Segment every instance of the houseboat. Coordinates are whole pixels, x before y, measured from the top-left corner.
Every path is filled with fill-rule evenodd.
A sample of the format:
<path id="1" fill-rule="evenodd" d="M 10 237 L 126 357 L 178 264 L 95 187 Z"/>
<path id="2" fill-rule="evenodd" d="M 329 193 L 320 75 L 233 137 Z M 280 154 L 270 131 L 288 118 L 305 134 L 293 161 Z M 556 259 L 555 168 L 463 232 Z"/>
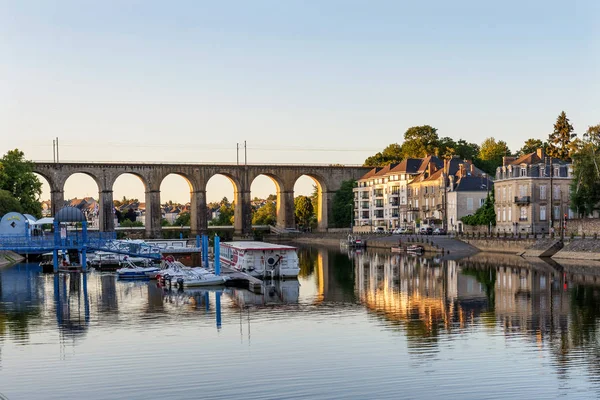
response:
<path id="1" fill-rule="evenodd" d="M 233 241 L 220 243 L 220 258 L 222 265 L 243 272 L 247 273 L 255 277 L 269 277 L 288 278 L 297 277 L 299 272 L 299 265 L 296 247 L 253 241 Z"/>

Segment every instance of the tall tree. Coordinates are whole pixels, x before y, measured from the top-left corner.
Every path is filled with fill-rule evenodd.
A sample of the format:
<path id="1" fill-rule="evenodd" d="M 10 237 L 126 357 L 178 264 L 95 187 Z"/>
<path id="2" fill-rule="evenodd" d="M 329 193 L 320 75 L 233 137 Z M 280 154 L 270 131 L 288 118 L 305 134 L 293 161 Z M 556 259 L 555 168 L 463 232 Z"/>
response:
<path id="1" fill-rule="evenodd" d="M 15 149 L 7 152 L 0 161 L 3 168 L 0 174 L 0 189 L 7 190 L 12 196 L 18 200 L 24 213 L 28 213 L 41 218 L 41 208 L 40 197 L 42 190 L 42 185 L 40 181 L 33 172 L 33 163 L 25 159 L 22 151 Z"/>
<path id="2" fill-rule="evenodd" d="M 296 222 L 301 225 L 305 227 L 309 226 L 311 220 L 314 214 L 314 210 L 310 198 L 306 196 L 297 196 L 294 200 Z"/>
<path id="3" fill-rule="evenodd" d="M 477 166 L 486 172 L 491 175 L 495 174 L 495 171 L 498 166 L 502 165 L 502 157 L 510 155 L 510 151 L 506 143 L 503 140 L 497 141 L 492 137 L 485 139 L 480 148 L 480 153 L 479 151 Z"/>
<path id="4" fill-rule="evenodd" d="M 13 197 L 11 193 L 5 190 L 0 190 L 0 217 L 9 212 L 22 212 L 21 206 L 18 200 L 14 197 Z"/>
<path id="5" fill-rule="evenodd" d="M 456 153 L 461 159 L 465 160 L 469 160 L 473 161 L 478 155 L 480 151 L 480 146 L 474 143 L 469 143 L 464 140 L 465 139 L 461 139 L 456 142 Z"/>
<path id="6" fill-rule="evenodd" d="M 450 158 L 454 155 L 456 155 L 458 150 L 457 144 L 452 138 L 448 137 L 442 137 L 438 142 L 437 148 L 435 152 L 438 157 L 443 158 Z"/>
<path id="7" fill-rule="evenodd" d="M 600 124 L 595 126 L 590 126 L 584 135 L 579 147 L 577 151 L 572 154 L 573 164 L 573 179 L 571 183 L 571 208 L 578 216 L 583 217 L 590 214 L 600 208 Z"/>
<path id="8" fill-rule="evenodd" d="M 563 160 L 567 160 L 570 159 L 570 147 L 571 141 L 577 135 L 572 132 L 575 130 L 563 110 L 557 118 L 553 132 L 549 134 L 547 151 L 549 156 Z"/>
<path id="9" fill-rule="evenodd" d="M 402 161 L 403 157 L 402 148 L 398 143 L 392 143 L 385 148 L 382 152 L 379 152 L 374 155 L 367 158 L 364 163 L 364 166 L 384 166 L 392 163 L 396 163 Z"/>
<path id="10" fill-rule="evenodd" d="M 546 149 L 547 145 L 546 143 L 539 139 L 530 138 L 525 141 L 523 147 L 518 151 L 516 155 L 520 156 L 532 153 L 537 151 L 538 148 L 542 148 Z"/>
<path id="11" fill-rule="evenodd" d="M 438 147 L 439 138 L 437 134 L 437 129 L 427 125 L 417 126 L 409 128 L 404 135 L 404 142 L 402 146 L 402 155 L 406 158 L 415 158 L 424 157 L 429 154 L 435 154 L 436 150 Z"/>
<path id="12" fill-rule="evenodd" d="M 336 191 L 333 197 L 332 208 L 332 222 L 334 227 L 341 228 L 350 227 L 353 220 L 354 208 L 354 199 L 353 188 L 356 187 L 356 181 L 352 180 L 342 182 L 340 189 Z"/>
<path id="13" fill-rule="evenodd" d="M 234 224 L 234 215 L 235 205 L 229 202 L 226 196 L 221 201 L 218 209 L 219 213 L 218 217 L 210 221 L 209 225 L 220 226 L 230 226 Z"/>
<path id="14" fill-rule="evenodd" d="M 267 201 L 264 205 L 257 209 L 253 216 L 252 220 L 252 224 L 257 225 L 275 225 L 277 221 L 276 212 L 276 206 L 273 201 Z"/>

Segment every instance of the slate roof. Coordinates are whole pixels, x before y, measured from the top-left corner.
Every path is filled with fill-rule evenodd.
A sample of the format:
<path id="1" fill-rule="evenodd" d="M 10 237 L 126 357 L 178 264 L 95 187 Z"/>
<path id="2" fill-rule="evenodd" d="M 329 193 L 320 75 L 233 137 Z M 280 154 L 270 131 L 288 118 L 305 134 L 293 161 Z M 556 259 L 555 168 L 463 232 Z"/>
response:
<path id="1" fill-rule="evenodd" d="M 489 187 L 489 190 L 493 188 L 493 183 L 490 179 L 479 176 L 463 176 L 457 181 L 455 186 L 454 191 L 487 191 L 488 187 L 486 187 L 486 183 Z"/>

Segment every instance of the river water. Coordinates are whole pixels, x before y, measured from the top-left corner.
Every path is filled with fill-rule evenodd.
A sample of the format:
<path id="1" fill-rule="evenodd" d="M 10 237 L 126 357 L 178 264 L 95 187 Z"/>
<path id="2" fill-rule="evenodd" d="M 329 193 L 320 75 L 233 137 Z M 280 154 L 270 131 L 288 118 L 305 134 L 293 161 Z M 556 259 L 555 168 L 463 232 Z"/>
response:
<path id="1" fill-rule="evenodd" d="M 483 254 L 457 262 L 378 253 L 348 253 L 335 249 L 309 247 L 300 249 L 301 273 L 299 279 L 267 286 L 263 296 L 242 290 L 167 292 L 150 282 L 123 282 L 108 274 L 42 274 L 36 264 L 22 264 L 0 271 L 0 391 L 7 399 L 195 399 L 312 399 L 455 398 L 459 399 L 536 398 L 592 398 L 600 396 L 600 280 L 589 269 L 526 261 L 522 258 Z"/>

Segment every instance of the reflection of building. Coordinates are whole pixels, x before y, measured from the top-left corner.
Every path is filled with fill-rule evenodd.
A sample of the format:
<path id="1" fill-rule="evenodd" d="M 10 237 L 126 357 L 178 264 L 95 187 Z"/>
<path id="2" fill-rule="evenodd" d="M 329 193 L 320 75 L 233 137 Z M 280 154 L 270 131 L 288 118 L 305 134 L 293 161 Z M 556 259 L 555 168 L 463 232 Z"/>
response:
<path id="1" fill-rule="evenodd" d="M 300 287 L 298 280 L 295 279 L 291 280 L 276 280 L 268 282 L 263 282 L 263 294 L 254 293 L 244 289 L 230 288 L 225 291 L 231 296 L 234 305 L 239 307 L 243 307 L 251 305 L 255 306 L 285 304 L 293 304 L 298 303 Z"/>
<path id="2" fill-rule="evenodd" d="M 397 325 L 405 330 L 409 339 L 419 340 L 424 338 L 437 336 L 440 329 L 450 330 L 463 327 L 474 322 L 472 317 L 488 307 L 487 298 L 484 290 L 475 277 L 461 274 L 454 261 L 445 261 L 435 263 L 425 258 L 385 254 L 369 253 L 365 255 L 356 255 L 356 291 L 368 309 L 383 317 L 393 325 Z"/>

